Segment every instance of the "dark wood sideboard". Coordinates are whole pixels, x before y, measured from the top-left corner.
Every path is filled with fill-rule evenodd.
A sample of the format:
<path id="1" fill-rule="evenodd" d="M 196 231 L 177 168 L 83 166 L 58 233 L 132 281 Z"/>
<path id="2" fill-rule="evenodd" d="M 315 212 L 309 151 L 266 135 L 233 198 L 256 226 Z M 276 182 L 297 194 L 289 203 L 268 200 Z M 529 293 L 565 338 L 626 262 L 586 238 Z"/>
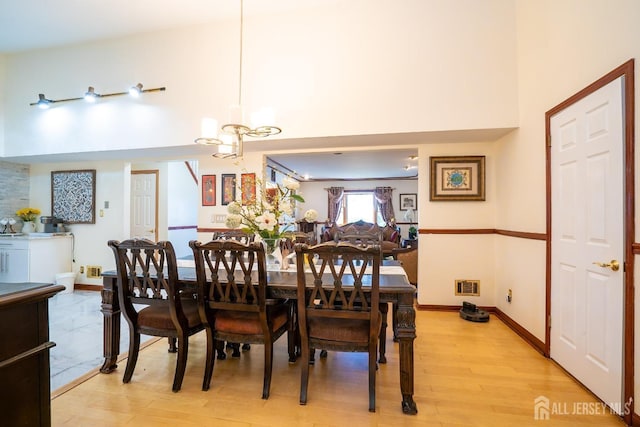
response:
<path id="1" fill-rule="evenodd" d="M 51 426 L 50 383 L 50 368 L 49 349 L 56 345 L 49 338 L 48 298 L 65 289 L 64 286 L 41 283 L 0 283 L 0 424 L 8 426 Z"/>

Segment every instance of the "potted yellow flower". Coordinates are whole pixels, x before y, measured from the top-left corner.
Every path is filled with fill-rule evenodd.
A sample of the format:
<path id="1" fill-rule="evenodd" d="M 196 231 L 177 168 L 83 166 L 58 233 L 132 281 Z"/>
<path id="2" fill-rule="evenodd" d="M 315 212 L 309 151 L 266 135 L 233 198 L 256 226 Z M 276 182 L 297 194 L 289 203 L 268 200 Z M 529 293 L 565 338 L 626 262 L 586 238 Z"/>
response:
<path id="1" fill-rule="evenodd" d="M 26 233 L 36 232 L 36 224 L 35 222 L 37 218 L 41 213 L 40 209 L 28 207 L 16 211 L 16 215 L 23 221 L 23 227 L 22 232 Z"/>

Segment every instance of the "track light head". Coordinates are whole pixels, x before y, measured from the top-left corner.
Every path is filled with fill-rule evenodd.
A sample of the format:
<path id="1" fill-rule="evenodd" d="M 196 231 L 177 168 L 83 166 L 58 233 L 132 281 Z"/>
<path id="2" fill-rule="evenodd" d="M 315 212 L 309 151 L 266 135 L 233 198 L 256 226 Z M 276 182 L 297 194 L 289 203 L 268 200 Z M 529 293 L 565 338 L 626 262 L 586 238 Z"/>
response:
<path id="1" fill-rule="evenodd" d="M 95 101 L 98 96 L 95 92 L 94 87 L 90 86 L 89 85 L 87 92 L 85 92 L 84 97 L 85 100 L 89 102 L 95 102 Z"/>
<path id="2" fill-rule="evenodd" d="M 130 95 L 136 98 L 141 94 L 143 85 L 140 83 L 139 83 L 135 86 L 130 87 L 128 92 L 129 94 Z"/>
<path id="3" fill-rule="evenodd" d="M 46 99 L 44 94 L 39 94 L 38 96 L 39 98 L 37 102 L 36 103 L 37 106 L 42 109 L 48 109 L 50 106 L 51 100 Z"/>

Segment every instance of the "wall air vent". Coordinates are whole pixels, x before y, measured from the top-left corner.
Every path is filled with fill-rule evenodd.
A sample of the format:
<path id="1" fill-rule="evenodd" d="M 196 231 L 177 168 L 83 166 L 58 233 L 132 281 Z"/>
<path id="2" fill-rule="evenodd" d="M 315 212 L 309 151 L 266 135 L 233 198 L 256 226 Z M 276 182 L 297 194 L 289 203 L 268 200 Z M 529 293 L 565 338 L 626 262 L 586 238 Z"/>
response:
<path id="1" fill-rule="evenodd" d="M 86 268 L 87 273 L 86 277 L 89 278 L 99 278 L 101 277 L 102 267 L 100 266 L 91 266 L 87 265 L 87 270 Z"/>
<path id="2" fill-rule="evenodd" d="M 480 296 L 480 280 L 463 280 L 457 279 L 459 280 L 455 280 L 455 296 Z"/>

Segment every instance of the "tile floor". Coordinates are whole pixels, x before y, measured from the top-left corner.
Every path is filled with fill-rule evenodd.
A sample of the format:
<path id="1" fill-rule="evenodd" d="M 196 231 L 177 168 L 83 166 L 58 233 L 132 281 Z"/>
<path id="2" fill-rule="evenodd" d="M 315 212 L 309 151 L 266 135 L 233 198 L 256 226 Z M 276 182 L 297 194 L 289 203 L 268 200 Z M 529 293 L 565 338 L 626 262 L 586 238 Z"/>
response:
<path id="1" fill-rule="evenodd" d="M 55 390 L 92 371 L 101 367 L 103 362 L 103 316 L 101 312 L 101 293 L 96 291 L 76 291 L 69 293 L 60 293 L 49 299 L 50 340 L 57 344 L 50 351 L 51 391 Z M 121 322 L 121 338 L 120 345 L 121 353 L 127 352 L 129 338 L 127 322 L 122 317 Z M 142 342 L 152 337 L 142 335 Z"/>

